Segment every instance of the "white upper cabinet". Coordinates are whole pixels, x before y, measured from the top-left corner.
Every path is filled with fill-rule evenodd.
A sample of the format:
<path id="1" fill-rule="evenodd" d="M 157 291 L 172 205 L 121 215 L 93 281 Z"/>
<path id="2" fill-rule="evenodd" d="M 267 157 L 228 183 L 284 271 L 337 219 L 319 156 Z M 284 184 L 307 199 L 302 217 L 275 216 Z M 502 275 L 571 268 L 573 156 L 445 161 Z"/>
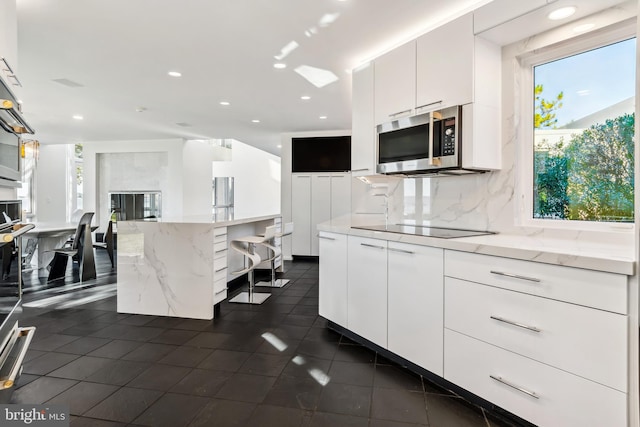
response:
<path id="1" fill-rule="evenodd" d="M 403 117 L 411 115 L 415 112 L 416 92 L 416 41 L 414 40 L 391 51 L 381 56 L 375 60 L 375 89 L 374 93 L 375 117 L 375 125 Z"/>
<path id="2" fill-rule="evenodd" d="M 417 80 L 416 101 L 418 113 L 422 110 L 428 111 L 436 108 L 473 103 L 474 50 L 473 17 L 470 13 L 435 29 L 417 39 Z"/>
<path id="3" fill-rule="evenodd" d="M 7 62 L 12 69 L 14 73 L 17 73 L 17 25 L 16 0 L 0 0 L 0 57 L 5 58 Z M 7 66 L 0 61 L 0 75 L 13 92 L 18 92 L 15 79 L 11 77 L 12 73 L 7 70 Z"/>
<path id="4" fill-rule="evenodd" d="M 376 145 L 375 140 L 376 136 L 375 132 L 374 111 L 374 67 L 373 63 L 368 63 L 352 71 L 352 136 L 351 140 L 352 162 L 352 176 L 357 176 L 370 175 L 375 174 L 375 149 Z"/>

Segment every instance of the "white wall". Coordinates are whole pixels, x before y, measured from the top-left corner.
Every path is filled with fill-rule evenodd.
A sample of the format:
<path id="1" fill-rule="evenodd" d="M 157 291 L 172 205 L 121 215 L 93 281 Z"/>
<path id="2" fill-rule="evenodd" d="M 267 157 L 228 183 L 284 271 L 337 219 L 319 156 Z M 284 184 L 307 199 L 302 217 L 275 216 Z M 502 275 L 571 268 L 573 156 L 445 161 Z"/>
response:
<path id="1" fill-rule="evenodd" d="M 351 129 L 346 130 L 316 131 L 289 133 L 285 133 L 281 135 L 281 168 L 282 172 L 281 193 L 281 211 L 283 224 L 292 221 L 292 194 L 291 190 L 292 170 L 291 156 L 292 154 L 292 139 L 300 137 L 323 137 L 334 136 L 351 135 Z M 284 259 L 292 260 L 291 241 L 291 236 L 283 238 L 282 245 L 282 250 Z"/>
<path id="2" fill-rule="evenodd" d="M 93 211 L 97 213 L 94 223 L 99 224 L 101 229 L 105 229 L 108 219 L 109 206 L 106 201 L 106 191 L 117 190 L 122 191 L 153 190 L 148 188 L 142 188 L 149 183 L 145 176 L 155 177 L 159 175 L 165 175 L 162 179 L 166 184 L 162 190 L 162 216 L 183 216 L 183 153 L 184 139 L 167 139 L 165 140 L 121 141 L 83 142 L 84 174 L 84 211 Z M 104 190 L 100 187 L 100 173 L 98 165 L 99 155 L 110 153 L 165 153 L 167 158 L 167 166 L 163 168 L 147 163 L 144 155 L 139 155 L 140 167 L 133 173 L 139 177 L 139 182 L 132 176 L 127 188 Z M 118 166 L 113 164 L 114 171 Z M 118 157 L 112 157 L 117 161 Z"/>
<path id="3" fill-rule="evenodd" d="M 67 200 L 70 196 L 68 193 L 66 179 L 68 171 L 67 166 L 67 145 L 49 145 L 41 144 L 39 150 L 39 158 L 36 171 L 36 219 L 40 222 L 66 222 L 67 218 Z"/>
<path id="4" fill-rule="evenodd" d="M 274 155 L 237 141 L 232 141 L 232 161 L 214 161 L 212 168 L 212 177 L 234 177 L 234 213 L 236 217 L 259 216 L 281 213 L 281 175 L 285 176 L 281 171 L 281 159 Z"/>
<path id="5" fill-rule="evenodd" d="M 185 142 L 183 152 L 183 215 L 207 215 L 212 213 L 212 171 L 211 167 L 213 159 L 213 147 L 209 141 L 191 140 Z"/>

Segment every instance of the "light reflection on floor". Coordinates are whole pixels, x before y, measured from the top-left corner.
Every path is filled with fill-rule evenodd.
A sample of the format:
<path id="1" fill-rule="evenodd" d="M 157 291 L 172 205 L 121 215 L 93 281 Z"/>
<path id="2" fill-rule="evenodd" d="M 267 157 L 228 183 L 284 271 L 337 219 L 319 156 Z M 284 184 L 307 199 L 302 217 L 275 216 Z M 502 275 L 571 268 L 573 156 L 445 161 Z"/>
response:
<path id="1" fill-rule="evenodd" d="M 269 332 L 264 332 L 261 336 L 270 344 L 279 351 L 282 352 L 288 348 L 287 344 L 275 335 Z M 312 378 L 321 385 L 325 386 L 329 383 L 331 378 L 324 372 L 317 368 L 309 368 L 307 371 Z M 299 366 L 305 365 L 306 361 L 303 356 L 297 355 L 292 358 L 293 363 Z"/>

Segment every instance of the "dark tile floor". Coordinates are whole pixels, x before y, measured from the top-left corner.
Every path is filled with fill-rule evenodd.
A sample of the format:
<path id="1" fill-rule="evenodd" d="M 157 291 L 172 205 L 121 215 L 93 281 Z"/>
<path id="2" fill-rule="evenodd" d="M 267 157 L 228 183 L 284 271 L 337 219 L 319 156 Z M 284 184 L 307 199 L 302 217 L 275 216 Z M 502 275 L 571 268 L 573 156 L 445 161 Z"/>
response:
<path id="1" fill-rule="evenodd" d="M 69 405 L 73 426 L 219 426 L 365 426 L 376 427 L 425 426 L 440 427 L 505 425 L 463 399 L 401 368 L 369 350 L 327 329 L 325 320 L 318 316 L 318 264 L 304 261 L 291 263 L 285 275 L 292 282 L 282 289 L 259 289 L 273 295 L 261 306 L 223 303 L 220 317 L 212 321 L 120 314 L 116 313 L 116 298 L 112 296 L 74 307 L 58 309 L 55 304 L 45 307 L 26 307 L 21 325 L 35 325 L 38 329 L 27 356 L 23 375 L 13 398 L 14 403 L 60 403 Z M 110 280 L 104 279 L 93 287 L 97 291 Z M 38 300 L 35 293 L 26 299 Z"/>

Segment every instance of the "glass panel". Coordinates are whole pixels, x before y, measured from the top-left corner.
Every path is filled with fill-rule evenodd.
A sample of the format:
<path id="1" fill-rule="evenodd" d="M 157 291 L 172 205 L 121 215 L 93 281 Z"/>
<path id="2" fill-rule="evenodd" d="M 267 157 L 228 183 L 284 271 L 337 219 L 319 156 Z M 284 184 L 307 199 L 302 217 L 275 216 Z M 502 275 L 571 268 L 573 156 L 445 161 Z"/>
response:
<path id="1" fill-rule="evenodd" d="M 232 220 L 234 213 L 234 177 L 215 177 L 213 180 L 212 192 L 213 190 L 213 212 L 214 220 Z"/>
<path id="2" fill-rule="evenodd" d="M 632 222 L 634 217 L 634 145 L 636 42 L 633 38 L 534 67 L 534 184 L 533 217 L 543 219 L 593 221 Z"/>

